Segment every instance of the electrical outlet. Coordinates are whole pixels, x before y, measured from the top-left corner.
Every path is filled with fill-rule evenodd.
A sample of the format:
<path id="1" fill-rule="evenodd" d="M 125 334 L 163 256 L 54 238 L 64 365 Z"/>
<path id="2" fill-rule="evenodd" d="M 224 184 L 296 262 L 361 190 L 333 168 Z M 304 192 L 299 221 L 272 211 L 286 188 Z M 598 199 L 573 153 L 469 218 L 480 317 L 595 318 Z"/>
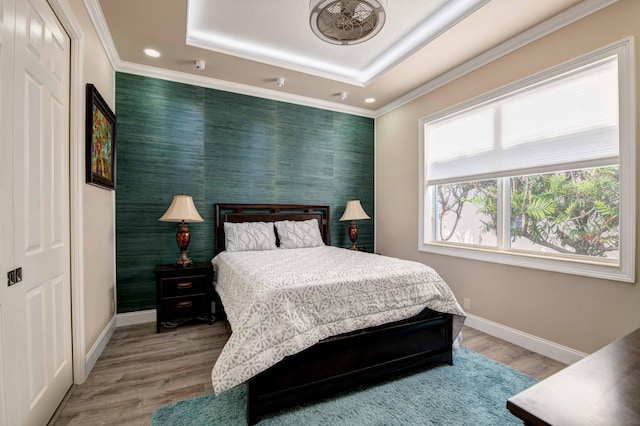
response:
<path id="1" fill-rule="evenodd" d="M 471 302 L 469 298 L 464 298 L 463 301 L 463 308 L 467 310 L 470 310 L 471 308 Z"/>

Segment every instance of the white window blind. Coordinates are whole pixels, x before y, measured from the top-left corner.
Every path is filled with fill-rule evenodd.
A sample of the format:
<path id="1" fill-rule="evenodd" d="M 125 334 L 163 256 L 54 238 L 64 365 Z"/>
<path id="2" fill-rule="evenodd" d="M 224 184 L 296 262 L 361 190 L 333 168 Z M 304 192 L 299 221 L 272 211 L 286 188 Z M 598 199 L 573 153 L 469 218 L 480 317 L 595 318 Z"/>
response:
<path id="1" fill-rule="evenodd" d="M 616 55 L 544 81 L 491 101 L 428 123 L 424 125 L 426 172 L 426 184 L 432 185 L 556 171 L 619 164 L 618 60 Z"/>

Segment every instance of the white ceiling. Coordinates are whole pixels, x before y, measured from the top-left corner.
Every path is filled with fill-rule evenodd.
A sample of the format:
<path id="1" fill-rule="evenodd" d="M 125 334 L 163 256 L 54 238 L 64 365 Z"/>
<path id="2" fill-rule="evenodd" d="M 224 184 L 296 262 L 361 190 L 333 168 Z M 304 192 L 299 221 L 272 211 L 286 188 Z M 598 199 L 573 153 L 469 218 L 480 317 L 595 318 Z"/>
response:
<path id="1" fill-rule="evenodd" d="M 365 86 L 458 21 L 489 0 L 391 0 L 384 6 L 386 18 L 381 31 L 374 40 L 353 45 L 336 46 L 320 39 L 310 29 L 310 0 L 295 1 L 284 0 L 256 1 L 247 9 L 246 2 L 236 1 L 189 0 L 187 19 L 187 44 L 194 46 L 273 65 L 287 68 L 360 86 Z M 227 19 L 231 16 L 241 18 L 242 26 L 237 19 Z"/>
<path id="2" fill-rule="evenodd" d="M 328 44 L 314 35 L 309 26 L 310 1 L 304 0 L 84 0 L 116 71 L 146 75 L 242 93 L 374 117 L 427 91 L 449 78 L 454 78 L 550 32 L 610 4 L 616 0 L 386 0 L 387 19 L 380 33 L 370 40 L 351 46 Z M 141 51 L 148 46 L 161 52 L 160 58 L 149 58 Z M 195 60 L 205 60 L 206 70 L 196 70 Z M 286 80 L 283 88 L 275 85 L 278 78 Z M 377 102 L 366 104 L 364 98 L 375 97 Z M 347 92 L 347 99 L 340 100 L 340 92 Z"/>

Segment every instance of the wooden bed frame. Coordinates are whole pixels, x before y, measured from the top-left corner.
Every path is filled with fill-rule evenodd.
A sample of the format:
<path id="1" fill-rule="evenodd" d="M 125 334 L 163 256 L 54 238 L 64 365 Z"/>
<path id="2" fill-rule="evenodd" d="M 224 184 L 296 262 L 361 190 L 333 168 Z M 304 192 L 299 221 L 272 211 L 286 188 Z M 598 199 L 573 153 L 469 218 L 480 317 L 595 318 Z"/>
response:
<path id="1" fill-rule="evenodd" d="M 453 364 L 452 349 L 452 315 L 426 309 L 417 316 L 404 320 L 328 338 L 297 354 L 288 357 L 248 381 L 247 421 L 251 425 L 256 423 L 259 417 L 282 408 L 307 402 L 373 381 L 392 377 L 402 372 L 422 366 L 439 363 Z M 237 222 L 318 219 L 321 233 L 326 244 L 330 246 L 330 206 L 313 205 L 233 204 L 216 204 L 216 254 L 224 250 L 224 222 Z"/>

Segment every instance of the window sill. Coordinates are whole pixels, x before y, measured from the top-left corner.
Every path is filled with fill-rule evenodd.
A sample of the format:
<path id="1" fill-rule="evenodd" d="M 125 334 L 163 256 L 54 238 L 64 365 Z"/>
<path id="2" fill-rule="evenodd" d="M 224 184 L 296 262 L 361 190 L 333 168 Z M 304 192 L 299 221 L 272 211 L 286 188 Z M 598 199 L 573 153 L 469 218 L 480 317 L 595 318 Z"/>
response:
<path id="1" fill-rule="evenodd" d="M 608 262 L 599 262 L 588 259 L 561 259 L 520 252 L 504 252 L 481 247 L 462 247 L 449 244 L 429 243 L 423 243 L 418 246 L 419 251 L 449 256 L 534 269 L 589 277 L 631 283 L 635 283 L 633 260 L 625 262 L 622 258 L 619 265 Z M 624 267 L 625 263 L 631 266 Z"/>

